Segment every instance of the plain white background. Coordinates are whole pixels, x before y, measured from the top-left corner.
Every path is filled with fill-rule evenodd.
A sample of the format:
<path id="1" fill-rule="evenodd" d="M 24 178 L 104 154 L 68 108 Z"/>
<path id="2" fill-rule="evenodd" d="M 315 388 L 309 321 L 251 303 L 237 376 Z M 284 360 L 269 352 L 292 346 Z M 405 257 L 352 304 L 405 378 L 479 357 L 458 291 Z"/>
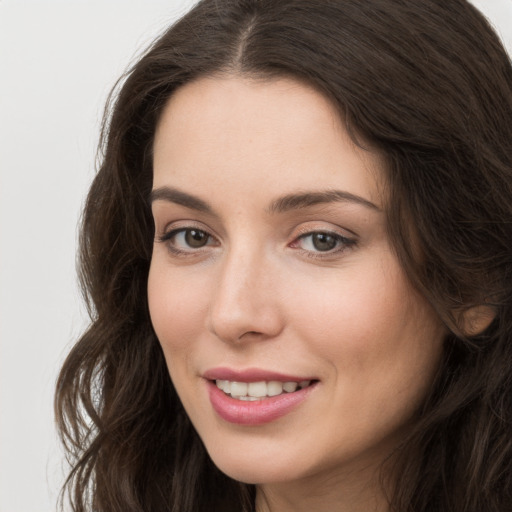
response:
<path id="1" fill-rule="evenodd" d="M 63 459 L 53 424 L 53 391 L 58 369 L 70 346 L 84 327 L 85 318 L 75 278 L 75 252 L 77 223 L 88 186 L 94 174 L 95 152 L 103 106 L 110 88 L 132 60 L 158 34 L 192 4 L 192 0 L 0 0 L 0 342 L 0 512 L 54 512 L 62 474 Z M 474 0 L 475 4 L 490 17 L 508 46 L 512 50 L 512 0 Z"/>

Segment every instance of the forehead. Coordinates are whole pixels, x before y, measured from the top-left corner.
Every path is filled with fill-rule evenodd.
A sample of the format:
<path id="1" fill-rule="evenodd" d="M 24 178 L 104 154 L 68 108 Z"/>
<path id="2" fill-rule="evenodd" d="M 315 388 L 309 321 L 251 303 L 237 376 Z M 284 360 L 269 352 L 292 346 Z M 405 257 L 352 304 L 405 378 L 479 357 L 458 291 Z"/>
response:
<path id="1" fill-rule="evenodd" d="M 355 145 L 346 132 L 340 115 L 328 99 L 311 87 L 292 79 L 254 80 L 238 77 L 204 78 L 179 88 L 168 102 L 163 112 L 156 132 L 154 148 L 154 187 L 168 185 L 170 180 L 177 185 L 188 185 L 205 189 L 205 178 L 210 185 L 229 186 L 244 185 L 249 194 L 264 183 L 285 193 L 290 189 L 345 188 L 376 203 L 381 203 L 379 184 L 382 178 L 382 163 L 380 157 Z"/>
<path id="2" fill-rule="evenodd" d="M 246 120 L 263 117 L 268 121 L 283 120 L 283 115 L 272 117 L 271 112 L 277 113 L 281 112 L 289 117 L 313 120 L 319 116 L 323 122 L 330 117 L 332 123 L 337 124 L 339 120 L 337 114 L 329 101 L 314 89 L 299 81 L 289 78 L 259 79 L 235 75 L 233 76 L 216 76 L 200 78 L 177 89 L 168 101 L 166 110 L 172 110 L 176 116 L 184 113 L 193 118 L 197 116 L 202 117 L 206 106 L 209 113 L 221 119 L 226 113 L 231 115 L 236 114 Z M 301 106 L 308 105 L 307 109 Z"/>

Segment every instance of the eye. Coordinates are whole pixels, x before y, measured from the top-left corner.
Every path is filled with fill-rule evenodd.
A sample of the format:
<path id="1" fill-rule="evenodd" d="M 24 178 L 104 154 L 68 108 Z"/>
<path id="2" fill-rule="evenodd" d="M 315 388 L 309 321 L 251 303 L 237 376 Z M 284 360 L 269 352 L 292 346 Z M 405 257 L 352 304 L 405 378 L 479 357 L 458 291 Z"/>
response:
<path id="1" fill-rule="evenodd" d="M 335 232 L 321 231 L 312 232 L 306 233 L 297 238 L 296 241 L 290 246 L 312 253 L 325 253 L 330 254 L 339 252 L 356 243 L 356 241 L 345 237 Z"/>
<path id="2" fill-rule="evenodd" d="M 159 238 L 159 242 L 165 242 L 171 251 L 177 253 L 187 253 L 210 245 L 214 245 L 215 240 L 209 233 L 203 230 L 191 227 L 189 228 L 180 228 L 169 231 Z"/>
<path id="3" fill-rule="evenodd" d="M 205 232 L 200 230 L 194 229 L 187 229 L 180 232 L 175 235 L 175 239 L 182 239 L 185 244 L 192 248 L 199 248 L 207 245 L 209 239 L 209 235 Z"/>
<path id="4" fill-rule="evenodd" d="M 315 233 L 301 237 L 301 241 L 302 239 L 308 247 L 303 247 L 309 250 L 316 250 L 322 252 L 330 251 L 336 248 L 339 242 L 339 239 L 340 238 L 328 233 L 319 232 Z"/>

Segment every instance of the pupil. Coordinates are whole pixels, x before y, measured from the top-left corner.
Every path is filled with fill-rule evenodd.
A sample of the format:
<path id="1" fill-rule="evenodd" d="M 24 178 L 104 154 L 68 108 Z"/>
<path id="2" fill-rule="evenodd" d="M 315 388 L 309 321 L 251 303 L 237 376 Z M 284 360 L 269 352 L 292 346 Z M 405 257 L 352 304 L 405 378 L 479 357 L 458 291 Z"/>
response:
<path id="1" fill-rule="evenodd" d="M 191 247 L 197 248 L 203 246 L 207 243 L 208 237 L 205 232 L 197 230 L 187 230 L 185 237 L 186 243 Z"/>
<path id="2" fill-rule="evenodd" d="M 328 251 L 334 249 L 336 245 L 336 239 L 331 235 L 323 233 L 316 233 L 313 237 L 313 244 L 316 249 L 320 251 Z"/>

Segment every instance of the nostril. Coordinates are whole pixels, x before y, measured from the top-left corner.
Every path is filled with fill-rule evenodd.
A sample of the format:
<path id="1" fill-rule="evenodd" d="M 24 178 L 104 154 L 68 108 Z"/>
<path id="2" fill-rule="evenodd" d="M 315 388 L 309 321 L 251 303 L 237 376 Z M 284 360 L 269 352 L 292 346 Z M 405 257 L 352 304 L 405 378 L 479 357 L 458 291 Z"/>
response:
<path id="1" fill-rule="evenodd" d="M 253 331 L 246 331 L 248 332 L 244 332 L 240 337 L 239 335 L 238 340 L 240 340 L 245 337 L 248 336 L 261 336 L 262 334 L 261 332 Z"/>

